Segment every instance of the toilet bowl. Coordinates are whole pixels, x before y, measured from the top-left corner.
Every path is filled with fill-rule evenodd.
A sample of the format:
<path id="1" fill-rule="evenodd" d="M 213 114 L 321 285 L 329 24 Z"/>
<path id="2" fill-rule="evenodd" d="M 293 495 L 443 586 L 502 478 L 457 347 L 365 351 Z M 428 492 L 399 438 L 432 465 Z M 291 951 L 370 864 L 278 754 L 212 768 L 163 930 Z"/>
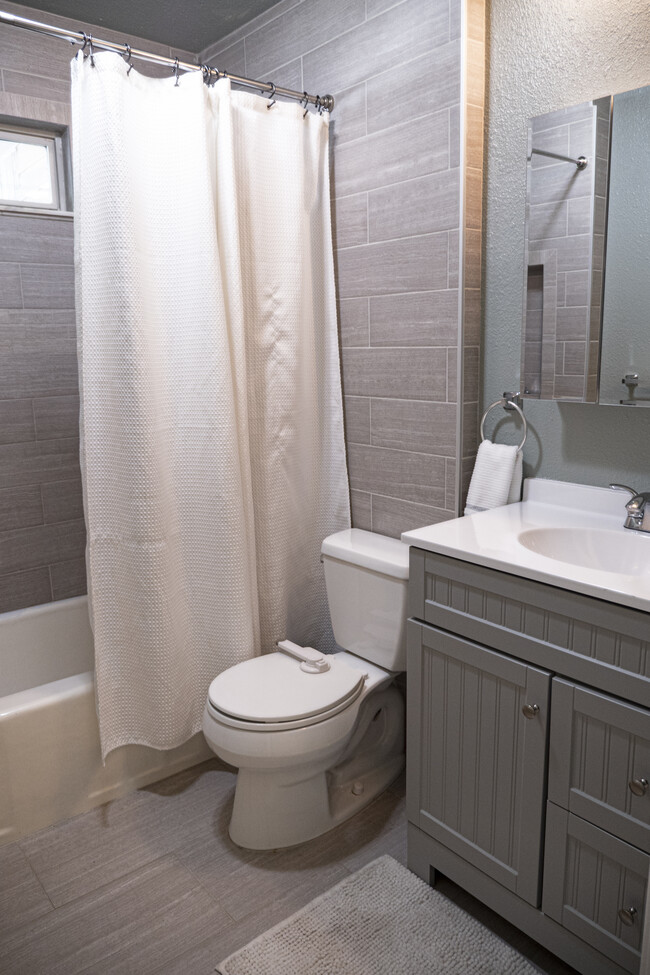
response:
<path id="1" fill-rule="evenodd" d="M 352 528 L 326 538 L 321 549 L 334 636 L 342 651 L 327 656 L 282 640 L 276 651 L 230 667 L 211 682 L 204 712 L 203 731 L 209 745 L 218 756 L 239 769 L 229 833 L 236 845 L 252 849 L 272 849 L 299 844 L 322 834 L 355 813 L 386 788 L 404 766 L 404 706 L 402 694 L 392 683 L 397 672 L 405 669 L 406 592 L 408 576 L 408 548 L 397 540 Z"/>

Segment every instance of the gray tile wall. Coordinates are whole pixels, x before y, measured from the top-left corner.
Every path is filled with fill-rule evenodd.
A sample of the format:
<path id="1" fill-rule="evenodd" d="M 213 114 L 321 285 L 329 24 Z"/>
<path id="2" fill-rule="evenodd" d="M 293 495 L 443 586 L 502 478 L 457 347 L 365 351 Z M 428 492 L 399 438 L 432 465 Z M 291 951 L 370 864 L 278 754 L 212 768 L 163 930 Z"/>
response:
<path id="1" fill-rule="evenodd" d="M 476 443 L 480 301 L 480 238 L 484 49 L 484 0 L 285 0 L 197 57 L 237 74 L 267 79 L 298 90 L 335 94 L 337 105 L 332 117 L 333 205 L 347 438 L 354 524 L 394 536 L 406 529 L 452 517 L 457 511 L 460 478 L 467 484 Z M 84 539 L 78 459 L 78 413 L 72 265 L 72 225 L 63 218 L 0 216 L 0 612 L 85 592 Z M 0 115 L 69 124 L 69 49 L 59 41 L 4 26 L 0 30 Z M 192 61 L 193 55 L 132 37 L 132 44 Z M 459 322 L 459 239 L 464 239 L 464 315 Z M 460 103 L 463 51 L 468 64 L 465 113 Z M 4 8 L 38 20 L 37 12 L 6 2 Z M 461 4 L 467 5 L 467 37 L 460 37 Z M 95 27 L 95 35 L 123 42 L 123 36 Z M 66 26 L 79 26 L 53 14 L 40 19 Z M 466 145 L 465 172 L 460 173 L 462 138 Z M 459 347 L 463 382 L 458 403 Z M 139 63 L 138 70 L 154 74 L 161 70 Z M 465 132 L 461 134 L 460 115 L 466 114 Z"/>
<path id="2" fill-rule="evenodd" d="M 79 594 L 86 591 L 84 556 L 85 539 L 78 451 L 78 398 L 73 267 L 73 228 L 71 218 L 26 216 L 0 212 L 0 612 Z M 71 48 L 59 41 L 4 25 L 0 27 L 0 117 L 44 121 L 69 126 Z M 33 19 L 78 28 L 78 23 L 5 2 L 2 9 Z M 170 48 L 131 37 L 133 45 L 169 55 Z M 90 28 L 96 36 L 120 41 L 124 38 L 102 28 Z M 156 74 L 159 69 L 139 63 L 138 70 Z M 173 55 L 192 60 L 193 55 L 174 51 Z"/>
<path id="3" fill-rule="evenodd" d="M 484 0 L 284 0 L 269 11 L 199 54 L 199 58 L 227 71 L 314 93 L 333 93 L 337 102 L 331 121 L 333 215 L 347 443 L 354 526 L 396 536 L 406 529 L 451 518 L 457 511 L 459 461 L 476 449 L 480 288 L 480 242 L 484 50 Z M 459 323 L 458 243 L 461 226 L 461 187 L 465 177 L 465 315 Z M 465 174 L 461 173 L 461 82 L 463 49 L 468 54 L 467 157 Z M 458 432 L 458 342 L 464 343 L 464 432 Z M 461 5 L 467 7 L 467 37 L 460 38 Z"/>

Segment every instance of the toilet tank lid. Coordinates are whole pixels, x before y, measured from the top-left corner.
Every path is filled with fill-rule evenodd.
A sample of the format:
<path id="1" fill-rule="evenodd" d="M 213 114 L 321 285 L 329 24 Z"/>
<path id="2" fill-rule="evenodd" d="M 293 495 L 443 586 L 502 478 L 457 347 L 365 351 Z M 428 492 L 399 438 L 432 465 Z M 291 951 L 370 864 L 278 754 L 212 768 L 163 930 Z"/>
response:
<path id="1" fill-rule="evenodd" d="M 341 531 L 325 538 L 321 548 L 321 555 L 353 564 L 399 579 L 406 580 L 409 576 L 409 547 L 398 539 L 359 529 L 352 528 Z"/>

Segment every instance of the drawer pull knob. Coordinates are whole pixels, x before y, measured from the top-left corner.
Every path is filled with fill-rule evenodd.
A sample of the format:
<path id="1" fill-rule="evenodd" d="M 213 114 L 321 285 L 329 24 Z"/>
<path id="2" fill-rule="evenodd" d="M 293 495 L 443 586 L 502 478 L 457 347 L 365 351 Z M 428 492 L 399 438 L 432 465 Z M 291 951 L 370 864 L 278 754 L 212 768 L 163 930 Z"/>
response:
<path id="1" fill-rule="evenodd" d="M 527 704 L 522 707 L 522 712 L 525 717 L 530 720 L 534 718 L 538 714 L 540 709 L 537 704 Z"/>
<path id="2" fill-rule="evenodd" d="M 630 780 L 628 786 L 633 795 L 640 797 L 646 794 L 648 787 L 648 780 L 643 777 Z"/>
<path id="3" fill-rule="evenodd" d="M 618 915 L 621 922 L 627 926 L 632 926 L 635 922 L 637 914 L 637 909 L 633 907 L 628 908 L 623 908 L 618 911 Z"/>

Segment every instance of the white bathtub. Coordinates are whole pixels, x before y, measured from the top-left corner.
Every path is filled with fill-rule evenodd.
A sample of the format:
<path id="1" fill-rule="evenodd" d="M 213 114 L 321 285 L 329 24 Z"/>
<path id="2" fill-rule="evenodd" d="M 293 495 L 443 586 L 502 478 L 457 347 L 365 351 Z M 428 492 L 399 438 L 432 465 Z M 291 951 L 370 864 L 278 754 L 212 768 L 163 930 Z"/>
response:
<path id="1" fill-rule="evenodd" d="M 200 733 L 180 748 L 165 752 L 134 745 L 114 750 L 102 767 L 94 696 L 92 632 L 89 625 L 86 596 L 82 596 L 0 615 L 0 845 L 95 807 L 212 756 Z"/>

